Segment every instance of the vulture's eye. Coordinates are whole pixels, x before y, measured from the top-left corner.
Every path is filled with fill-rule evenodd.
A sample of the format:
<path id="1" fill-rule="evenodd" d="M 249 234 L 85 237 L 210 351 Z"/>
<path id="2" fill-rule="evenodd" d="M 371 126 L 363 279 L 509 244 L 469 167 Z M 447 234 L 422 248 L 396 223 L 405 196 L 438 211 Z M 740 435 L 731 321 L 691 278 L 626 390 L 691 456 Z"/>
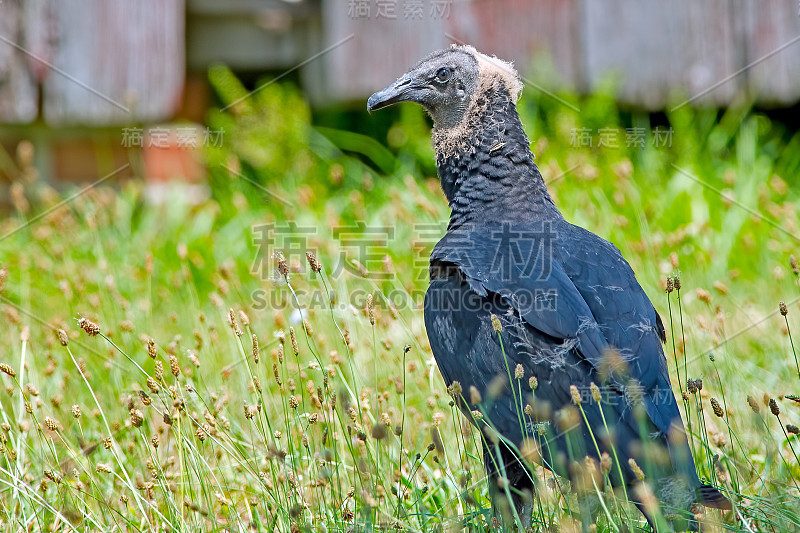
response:
<path id="1" fill-rule="evenodd" d="M 445 82 L 449 80 L 451 76 L 451 71 L 450 69 L 446 67 L 442 67 L 437 71 L 436 76 L 437 80 L 440 82 Z"/>

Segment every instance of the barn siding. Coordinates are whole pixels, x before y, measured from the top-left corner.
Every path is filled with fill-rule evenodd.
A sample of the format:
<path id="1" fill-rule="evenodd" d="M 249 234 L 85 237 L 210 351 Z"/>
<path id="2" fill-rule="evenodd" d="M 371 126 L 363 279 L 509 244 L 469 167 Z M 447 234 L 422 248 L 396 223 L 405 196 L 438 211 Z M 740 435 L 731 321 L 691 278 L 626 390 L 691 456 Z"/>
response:
<path id="1" fill-rule="evenodd" d="M 595 90 L 616 74 L 619 99 L 624 103 L 655 110 L 691 100 L 696 105 L 728 105 L 746 89 L 764 104 L 790 105 L 800 100 L 800 21 L 796 0 L 636 0 L 452 0 L 449 16 L 434 20 L 426 11 L 425 20 L 400 20 L 406 3 L 421 3 L 427 7 L 436 0 L 388 0 L 397 6 L 398 20 L 380 20 L 376 15 L 377 0 L 361 2 L 338 2 L 331 0 L 323 3 L 322 27 L 324 38 L 319 48 L 351 36 L 351 40 L 322 57 L 320 63 L 308 69 L 320 72 L 311 83 L 325 88 L 325 95 L 312 86 L 317 101 L 363 98 L 392 80 L 427 53 L 455 42 L 468 42 L 479 49 L 514 61 L 532 86 L 546 89 L 565 84 L 583 91 Z M 348 6 L 360 3 L 371 5 L 371 18 L 348 16 Z"/>
<path id="2" fill-rule="evenodd" d="M 578 0 L 507 0 L 503 2 L 493 1 L 471 2 L 463 4 L 463 9 L 455 10 L 452 17 L 446 21 L 448 34 L 456 38 L 458 42 L 470 43 L 480 50 L 514 62 L 519 69 L 528 72 L 533 78 L 528 82 L 550 88 L 562 85 L 579 88 L 582 83 L 580 41 L 569 36 L 577 36 Z"/>
<path id="3" fill-rule="evenodd" d="M 742 40 L 734 28 L 735 18 L 733 3 L 727 0 L 674 0 L 670 2 L 659 0 L 640 0 L 633 2 L 622 0 L 606 0 L 602 2 L 586 1 L 582 26 L 585 37 L 585 70 L 590 89 L 597 88 L 610 76 L 619 75 L 619 97 L 621 101 L 653 109 L 663 108 L 670 100 L 674 91 L 689 97 L 697 97 L 696 102 L 702 104 L 723 104 L 731 101 L 737 91 L 744 87 L 745 78 L 738 76 L 701 96 L 697 96 L 719 81 L 732 76 L 741 67 L 737 47 Z"/>
<path id="4" fill-rule="evenodd" d="M 743 68 L 747 68 L 747 80 L 750 91 L 758 100 L 767 104 L 789 105 L 797 102 L 800 95 L 800 4 L 790 0 L 762 0 L 758 2 L 747 0 L 746 10 L 742 17 L 747 29 L 746 49 Z"/>
<path id="5" fill-rule="evenodd" d="M 306 70 L 312 73 L 307 84 L 313 100 L 324 101 L 360 98 L 387 84 L 427 54 L 456 42 L 470 43 L 479 49 L 516 62 L 519 68 L 527 69 L 533 57 L 549 58 L 542 71 L 553 72 L 556 77 L 540 82 L 547 87 L 565 83 L 572 86 L 580 81 L 579 52 L 574 40 L 568 37 L 575 34 L 575 0 L 488 0 L 480 1 L 392 0 L 382 3 L 396 6 L 392 16 L 386 16 L 384 11 L 379 11 L 380 0 L 365 2 L 323 2 L 322 28 L 325 39 L 317 46 L 320 50 L 346 39 L 344 43 L 325 54 Z M 370 6 L 360 12 L 353 9 L 358 4 Z M 416 9 L 422 5 L 421 17 Z M 317 90 L 317 86 L 324 88 L 324 93 Z"/>
<path id="6" fill-rule="evenodd" d="M 301 64 L 305 90 L 315 103 L 361 100 L 393 79 L 425 55 L 452 42 L 468 42 L 479 49 L 514 61 L 533 90 L 567 86 L 586 92 L 601 86 L 608 77 L 618 73 L 619 98 L 624 103 L 657 110 L 691 97 L 693 104 L 728 105 L 745 90 L 763 104 L 790 105 L 800 100 L 800 21 L 796 0 L 602 0 L 304 0 L 303 8 L 292 6 L 288 17 L 277 16 L 281 2 L 241 0 L 233 4 L 217 4 L 210 0 L 195 0 L 195 4 L 224 11 L 249 10 L 257 34 L 235 31 L 237 38 L 215 40 L 215 46 L 244 46 L 253 41 L 245 60 L 261 57 L 275 69 Z M 0 123 L 32 123 L 40 113 L 49 125 L 114 125 L 170 119 L 179 108 L 185 72 L 185 0 L 3 0 L 0 11 Z M 266 39 L 268 32 L 297 32 L 296 38 Z M 214 17 L 206 16 L 205 39 L 214 38 Z M 282 19 L 292 23 L 275 26 Z"/>
<path id="7" fill-rule="evenodd" d="M 44 115 L 47 122 L 54 125 L 81 123 L 89 125 L 121 124 L 162 120 L 170 117 L 179 108 L 185 72 L 184 31 L 184 1 L 178 0 L 58 0 L 54 20 L 57 43 L 52 62 L 69 76 L 50 71 L 44 83 Z"/>
<path id="8" fill-rule="evenodd" d="M 377 87 L 385 85 L 402 73 L 398 65 L 410 66 L 429 53 L 446 45 L 449 41 L 445 36 L 445 27 L 443 18 L 429 16 L 428 0 L 419 3 L 423 5 L 422 16 L 417 16 L 416 3 L 411 10 L 404 1 L 393 2 L 394 10 L 383 9 L 390 3 L 384 3 L 379 11 L 379 4 L 374 1 L 358 2 L 327 1 L 322 3 L 321 23 L 323 39 L 317 46 L 317 50 L 324 50 L 336 44 L 341 43 L 310 64 L 307 70 L 313 74 L 306 85 L 313 100 L 322 102 L 352 99 L 354 95 L 370 95 Z"/>
<path id="9" fill-rule="evenodd" d="M 24 5 L 22 0 L 4 0 L 0 7 L 0 57 L 0 122 L 13 123 L 27 123 L 35 120 L 38 113 L 38 88 L 32 71 L 27 67 L 28 57 L 14 45 L 27 48 L 24 32 L 24 21 L 28 20 L 26 12 L 39 4 L 38 0 L 29 0 Z"/>

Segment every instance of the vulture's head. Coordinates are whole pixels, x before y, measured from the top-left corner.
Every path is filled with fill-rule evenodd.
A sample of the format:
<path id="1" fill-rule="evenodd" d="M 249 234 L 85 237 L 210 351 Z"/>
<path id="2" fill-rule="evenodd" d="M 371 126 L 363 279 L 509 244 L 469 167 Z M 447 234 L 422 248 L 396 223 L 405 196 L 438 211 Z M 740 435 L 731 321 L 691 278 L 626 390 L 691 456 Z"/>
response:
<path id="1" fill-rule="evenodd" d="M 421 61 L 393 83 L 384 89 L 373 94 L 368 100 L 367 109 L 371 111 L 383 108 L 396 103 L 407 101 L 415 102 L 423 106 L 433 119 L 435 128 L 440 129 L 451 128 L 461 123 L 471 106 L 477 94 L 492 85 L 501 86 L 515 102 L 521 88 L 521 83 L 512 65 L 496 58 L 487 56 L 478 52 L 472 46 L 454 46 L 448 49 L 437 51 Z"/>

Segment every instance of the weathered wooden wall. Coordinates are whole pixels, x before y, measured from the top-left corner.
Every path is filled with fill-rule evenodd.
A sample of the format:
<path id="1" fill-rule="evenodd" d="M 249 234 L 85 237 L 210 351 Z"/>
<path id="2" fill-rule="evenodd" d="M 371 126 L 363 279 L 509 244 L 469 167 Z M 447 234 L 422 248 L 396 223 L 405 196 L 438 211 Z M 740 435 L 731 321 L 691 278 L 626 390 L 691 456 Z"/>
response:
<path id="1" fill-rule="evenodd" d="M 731 77 L 741 66 L 743 58 L 736 44 L 745 42 L 745 38 L 737 27 L 736 3 L 729 0 L 675 0 L 668 2 L 653 0 L 628 1 L 622 0 L 606 0 L 602 2 L 586 1 L 583 26 L 586 40 L 584 48 L 586 77 L 591 87 L 602 83 L 606 77 L 616 75 L 620 77 L 620 99 L 656 110 L 669 102 L 670 93 L 681 92 L 689 96 L 696 95 L 721 80 Z M 736 77 L 698 98 L 698 103 L 723 104 L 730 102 L 746 80 L 746 76 Z"/>
<path id="2" fill-rule="evenodd" d="M 726 105 L 745 92 L 766 105 L 791 105 L 800 100 L 800 22 L 797 0 L 474 0 L 238 0 L 189 0 L 189 22 L 197 26 L 188 33 L 190 62 L 199 73 L 213 61 L 222 60 L 246 70 L 287 69 L 301 64 L 305 90 L 316 104 L 361 100 L 393 79 L 424 55 L 455 42 L 468 42 L 479 49 L 514 61 L 526 78 L 529 91 L 565 86 L 588 92 L 617 75 L 620 101 L 650 109 L 664 109 L 680 94 L 697 104 Z M 186 68 L 185 0 L 4 0 L 0 2 L 0 123 L 30 123 L 41 115 L 48 125 L 108 125 L 152 122 L 172 118 L 180 106 Z"/>
<path id="3" fill-rule="evenodd" d="M 586 92 L 597 87 L 616 75 L 620 101 L 650 109 L 661 109 L 675 101 L 674 94 L 683 95 L 696 104 L 727 105 L 745 89 L 764 104 L 791 105 L 800 100 L 800 19 L 796 0 L 577 0 L 388 0 L 397 7 L 393 18 L 378 13 L 379 0 L 364 2 L 325 2 L 322 20 L 324 38 L 318 49 L 350 37 L 346 42 L 327 53 L 310 69 L 314 95 L 319 100 L 361 98 L 392 80 L 425 54 L 454 42 L 467 42 L 482 50 L 513 61 L 528 78 L 529 91 L 566 84 Z M 424 6 L 423 17 L 409 17 L 405 6 L 411 3 Z M 446 16 L 433 16 L 432 5 L 449 5 Z M 370 14 L 352 12 L 352 4 L 370 4 Z"/>
<path id="4" fill-rule="evenodd" d="M 23 5 L 23 0 L 5 0 L 0 6 L 0 121 L 7 122 L 19 122 L 26 123 L 35 119 L 37 115 L 38 87 L 33 72 L 28 66 L 26 57 L 17 47 L 19 43 L 24 42 L 25 27 L 23 23 L 26 9 Z"/>
<path id="5" fill-rule="evenodd" d="M 185 71 L 184 29 L 185 9 L 183 0 L 6 0 L 0 4 L 0 122 L 31 122 L 40 112 L 48 125 L 107 125 L 154 121 L 170 118 L 179 107 Z M 38 109 L 39 89 L 41 94 L 42 109 Z"/>

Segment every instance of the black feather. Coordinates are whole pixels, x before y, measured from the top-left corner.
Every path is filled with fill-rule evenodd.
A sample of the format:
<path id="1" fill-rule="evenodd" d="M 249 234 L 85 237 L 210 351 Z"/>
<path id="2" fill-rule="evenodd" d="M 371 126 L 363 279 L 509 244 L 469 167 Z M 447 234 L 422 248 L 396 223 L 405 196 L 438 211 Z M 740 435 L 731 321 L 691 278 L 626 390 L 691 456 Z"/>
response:
<path id="1" fill-rule="evenodd" d="M 452 210 L 448 231 L 431 254 L 431 282 L 425 299 L 425 322 L 433 353 L 447 385 L 458 382 L 463 392 L 462 410 L 472 418 L 474 409 L 484 411 L 480 427 L 488 422 L 502 438 L 497 454 L 488 440 L 484 458 L 490 478 L 500 477 L 496 454 L 503 458 L 505 476 L 517 490 L 532 490 L 531 475 L 518 456 L 525 438 L 540 440 L 544 465 L 562 475 L 570 476 L 569 462 L 613 451 L 606 436 L 600 407 L 589 395 L 591 382 L 602 388 L 602 409 L 611 430 L 621 464 L 609 473 L 613 485 L 636 483 L 637 479 L 626 461 L 634 457 L 665 507 L 687 515 L 694 501 L 723 509 L 730 501 L 698 480 L 671 385 L 662 346 L 665 336 L 664 325 L 619 249 L 591 232 L 566 222 L 550 198 L 532 155 L 514 103 L 502 86 L 480 96 L 489 102 L 469 136 L 466 151 L 437 155 L 438 174 Z M 570 385 L 578 387 L 587 423 L 580 417 L 575 428 L 558 427 L 557 412 L 571 404 Z M 470 404 L 469 388 L 477 388 L 484 402 Z M 493 330 L 490 315 L 498 316 L 504 329 L 499 335 Z M 511 376 L 517 363 L 523 367 L 525 379 L 518 382 Z M 526 382 L 533 375 L 539 384 L 533 396 Z M 539 418 L 521 412 L 531 402 Z"/>

